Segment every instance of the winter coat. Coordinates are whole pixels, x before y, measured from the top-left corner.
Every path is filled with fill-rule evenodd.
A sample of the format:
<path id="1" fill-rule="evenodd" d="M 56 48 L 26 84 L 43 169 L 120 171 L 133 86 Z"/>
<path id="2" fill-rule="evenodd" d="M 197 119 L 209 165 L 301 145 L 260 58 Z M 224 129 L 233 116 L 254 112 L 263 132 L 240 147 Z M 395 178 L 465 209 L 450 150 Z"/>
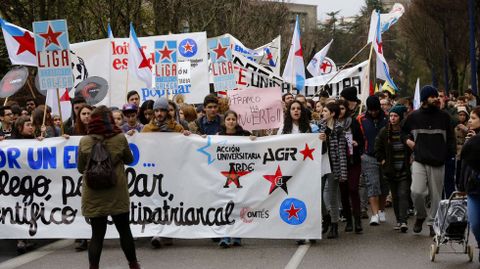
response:
<path id="1" fill-rule="evenodd" d="M 376 139 L 375 144 L 375 157 L 380 164 L 384 159 L 385 163 L 381 167 L 383 174 L 387 177 L 394 177 L 397 172 L 394 166 L 393 161 L 393 149 L 392 145 L 389 140 L 388 135 L 388 127 L 383 127 L 380 131 Z M 405 143 L 406 139 L 403 138 L 403 134 L 401 132 L 400 136 L 400 140 L 404 145 L 404 163 L 403 168 L 409 175 L 410 171 L 410 161 L 411 151 L 409 147 Z"/>
<path id="2" fill-rule="evenodd" d="M 164 129 L 156 124 L 155 120 L 152 120 L 149 124 L 145 125 L 142 131 L 143 132 L 183 132 L 184 130 L 184 128 L 174 120 L 169 120 L 164 127 L 166 128 Z"/>
<path id="3" fill-rule="evenodd" d="M 134 160 L 127 141 L 123 133 L 121 133 L 104 140 L 105 147 L 110 154 L 116 179 L 116 185 L 111 188 L 100 190 L 95 190 L 88 187 L 87 184 L 82 184 L 82 215 L 89 218 L 96 217 L 102 217 L 110 215 L 116 215 L 129 212 L 130 206 L 129 194 L 127 181 L 124 165 L 130 163 Z M 90 135 L 82 137 L 80 141 L 79 148 L 77 168 L 80 173 L 84 173 L 90 153 L 96 141 Z M 101 135 L 95 135 L 96 137 L 101 138 Z"/>
<path id="4" fill-rule="evenodd" d="M 480 195 L 480 158 L 478 158 L 480 151 L 480 134 L 476 133 L 478 134 L 467 140 L 467 141 L 462 149 L 461 156 L 462 163 L 461 166 L 461 172 L 460 177 L 456 177 L 456 186 L 459 191 L 466 192 L 470 195 Z"/>

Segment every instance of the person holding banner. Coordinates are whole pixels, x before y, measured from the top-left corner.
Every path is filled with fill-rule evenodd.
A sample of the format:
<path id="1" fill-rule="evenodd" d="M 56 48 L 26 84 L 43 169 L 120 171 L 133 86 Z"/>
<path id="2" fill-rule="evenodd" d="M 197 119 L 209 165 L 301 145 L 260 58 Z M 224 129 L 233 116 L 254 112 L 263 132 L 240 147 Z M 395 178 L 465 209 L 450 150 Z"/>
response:
<path id="1" fill-rule="evenodd" d="M 284 116 L 284 121 L 283 125 L 278 130 L 277 135 L 289 134 L 312 133 L 318 133 L 319 129 L 317 124 L 314 123 L 310 124 L 307 113 L 306 108 L 297 100 L 292 100 L 287 106 Z M 330 179 L 329 175 L 331 175 L 330 165 L 327 154 L 326 148 L 322 148 L 322 188 L 321 192 L 323 193 L 325 186 L 325 179 L 328 178 Z M 327 210 L 324 203 L 322 203 L 322 212 L 324 221 L 323 225 L 327 228 L 330 224 L 330 217 L 327 212 Z M 297 240 L 297 244 L 301 245 L 306 243 L 306 240 L 302 239 L 301 240 Z M 336 206 L 337 217 L 338 215 L 338 203 Z M 325 141 L 325 138 L 319 137 L 321 140 Z M 311 242 L 315 242 L 314 240 L 310 240 Z"/>
<path id="2" fill-rule="evenodd" d="M 181 125 L 175 121 L 169 112 L 169 102 L 166 97 L 160 97 L 154 102 L 153 109 L 154 113 L 154 117 L 151 122 L 144 126 L 142 132 L 174 132 L 183 133 L 188 136 L 190 133 L 189 131 L 185 131 Z M 151 240 L 151 244 L 153 248 L 159 248 L 163 245 L 172 245 L 173 243 L 172 238 L 165 238 L 154 236 Z"/>
<path id="3" fill-rule="evenodd" d="M 105 106 L 100 106 L 93 111 L 91 115 L 91 119 L 88 125 L 88 135 L 83 137 L 80 141 L 78 153 L 78 171 L 83 174 L 86 170 L 92 149 L 96 142 L 96 138 L 103 139 L 104 146 L 110 155 L 113 165 L 113 170 L 116 180 L 116 184 L 112 187 L 105 189 L 92 189 L 86 184 L 82 184 L 82 215 L 89 218 L 92 231 L 92 235 L 88 249 L 88 254 L 90 269 L 98 269 L 105 235 L 107 227 L 107 217 L 111 216 L 120 237 L 120 241 L 122 249 L 129 263 L 129 268 L 136 269 L 141 268 L 137 260 L 135 246 L 129 223 L 130 199 L 124 165 L 133 162 L 133 156 L 126 139 L 121 130 L 115 125 L 111 111 Z"/>
<path id="4" fill-rule="evenodd" d="M 147 101 L 143 102 L 139 110 L 138 118 L 139 118 L 141 124 L 145 125 L 149 123 L 153 117 L 154 113 L 153 109 L 154 101 L 152 100 L 145 100 Z"/>
<path id="5" fill-rule="evenodd" d="M 236 136 L 250 136 L 250 139 L 253 140 L 257 137 L 252 136 L 251 132 L 243 129 L 238 123 L 238 115 L 235 111 L 229 110 L 224 114 L 223 120 L 221 127 L 221 131 L 217 135 Z M 225 237 L 220 240 L 219 245 L 220 247 L 227 248 L 231 246 L 241 246 L 241 238 L 233 238 Z"/>
<path id="6" fill-rule="evenodd" d="M 73 133 L 73 135 L 85 135 L 87 134 L 88 126 L 93 108 L 92 106 L 84 104 L 79 110 L 75 121 L 75 123 Z"/>
<path id="7" fill-rule="evenodd" d="M 139 122 L 137 115 L 138 111 L 138 107 L 136 105 L 132 104 L 125 104 L 123 107 L 122 111 L 125 118 L 125 122 L 121 127 L 120 129 L 125 133 L 129 135 L 133 135 L 134 132 L 139 132 L 143 129 L 144 125 Z"/>
<path id="8" fill-rule="evenodd" d="M 56 137 L 60 136 L 60 129 L 55 127 L 51 115 L 51 109 L 47 105 L 47 111 L 45 111 L 45 105 L 39 105 L 32 113 L 32 123 L 35 128 L 35 136 L 38 137 L 48 138 L 51 137 Z"/>
<path id="9" fill-rule="evenodd" d="M 32 124 L 31 117 L 29 116 L 20 116 L 15 122 L 12 131 L 11 136 L 5 139 L 33 139 L 35 130 Z M 30 242 L 26 240 L 17 240 L 17 244 L 16 249 L 19 254 L 22 254 L 33 248 L 35 244 Z"/>
<path id="10" fill-rule="evenodd" d="M 208 94 L 204 99 L 203 108 L 204 106 L 205 115 L 188 125 L 191 132 L 200 135 L 214 135 L 220 132 L 222 119 L 218 112 L 219 102 L 216 96 L 212 94 Z"/>
<path id="11" fill-rule="evenodd" d="M 3 106 L 1 107 L 0 108 L 0 119 L 1 123 L 0 134 L 0 141 L 6 139 L 11 136 L 12 129 L 14 121 L 13 118 L 13 114 L 10 106 Z"/>

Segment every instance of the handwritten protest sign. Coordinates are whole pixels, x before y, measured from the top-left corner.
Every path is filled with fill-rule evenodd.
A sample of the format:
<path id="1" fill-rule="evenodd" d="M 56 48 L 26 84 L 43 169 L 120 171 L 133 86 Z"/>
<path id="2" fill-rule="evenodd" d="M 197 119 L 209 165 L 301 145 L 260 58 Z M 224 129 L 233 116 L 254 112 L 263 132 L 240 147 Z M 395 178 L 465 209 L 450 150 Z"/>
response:
<path id="1" fill-rule="evenodd" d="M 238 113 L 238 122 L 245 130 L 254 130 L 279 128 L 283 122 L 283 108 L 281 100 L 281 89 L 274 87 L 272 88 L 236 90 L 227 92 L 230 102 L 230 108 Z"/>
<path id="2" fill-rule="evenodd" d="M 65 20 L 54 20 L 52 21 L 41 21 L 32 23 L 35 36 L 35 47 L 37 54 L 37 63 L 38 67 L 39 83 L 41 90 L 55 89 L 60 88 L 73 88 L 73 80 L 70 55 L 67 24 Z"/>

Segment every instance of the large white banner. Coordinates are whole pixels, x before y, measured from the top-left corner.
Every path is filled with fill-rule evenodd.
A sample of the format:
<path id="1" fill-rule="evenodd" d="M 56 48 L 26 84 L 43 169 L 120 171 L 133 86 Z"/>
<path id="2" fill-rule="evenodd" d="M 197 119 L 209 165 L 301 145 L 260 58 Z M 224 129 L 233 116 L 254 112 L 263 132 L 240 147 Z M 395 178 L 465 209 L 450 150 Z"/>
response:
<path id="1" fill-rule="evenodd" d="M 75 64 L 77 70 L 74 70 L 74 75 L 77 79 L 76 84 L 88 77 L 94 76 L 98 76 L 103 78 L 109 82 L 109 92 L 107 96 L 110 100 L 109 102 L 106 97 L 102 103 L 103 104 L 120 107 L 126 103 L 126 93 L 131 90 L 135 90 L 140 94 L 141 102 L 148 100 L 154 100 L 166 94 L 164 91 L 146 88 L 145 83 L 131 75 L 127 75 L 128 62 L 129 38 L 111 38 L 71 44 L 71 49 L 77 57 Z M 209 92 L 208 69 L 208 52 L 205 32 L 198 33 L 176 34 L 159 36 L 139 37 L 139 41 L 150 64 L 154 69 L 154 45 L 155 41 L 162 41 L 173 40 L 177 42 L 177 57 L 179 62 L 190 62 L 191 85 L 179 84 L 178 90 L 170 94 L 184 94 L 188 103 L 202 103 L 204 98 Z"/>
<path id="2" fill-rule="evenodd" d="M 317 134 L 287 135 L 257 138 L 254 142 L 247 137 L 211 136 L 204 138 L 194 135 L 187 137 L 180 134 L 166 133 L 137 134 L 128 138 L 135 162 L 125 167 L 131 199 L 130 220 L 133 234 L 137 237 L 157 235 L 178 238 L 207 238 L 224 236 L 250 238 L 321 238 L 321 144 Z M 76 152 L 81 137 L 70 137 L 70 139 L 50 138 L 42 141 L 30 140 L 8 140 L 0 142 L 0 238 L 89 238 L 91 233 L 87 220 L 81 214 L 81 177 L 76 168 Z M 113 225 L 108 225 L 107 238 L 119 237 Z"/>

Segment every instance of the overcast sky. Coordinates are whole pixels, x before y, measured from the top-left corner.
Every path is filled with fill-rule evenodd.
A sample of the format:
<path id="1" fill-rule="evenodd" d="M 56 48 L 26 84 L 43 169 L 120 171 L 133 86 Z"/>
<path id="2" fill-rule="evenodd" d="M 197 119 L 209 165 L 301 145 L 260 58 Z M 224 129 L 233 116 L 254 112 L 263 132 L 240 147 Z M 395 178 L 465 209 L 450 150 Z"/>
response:
<path id="1" fill-rule="evenodd" d="M 357 15 L 365 2 L 364 0 L 290 0 L 290 2 L 302 4 L 317 5 L 317 14 L 318 20 L 323 20 L 327 17 L 326 14 L 328 12 L 340 10 L 340 15 L 348 17 L 349 16 Z"/>

